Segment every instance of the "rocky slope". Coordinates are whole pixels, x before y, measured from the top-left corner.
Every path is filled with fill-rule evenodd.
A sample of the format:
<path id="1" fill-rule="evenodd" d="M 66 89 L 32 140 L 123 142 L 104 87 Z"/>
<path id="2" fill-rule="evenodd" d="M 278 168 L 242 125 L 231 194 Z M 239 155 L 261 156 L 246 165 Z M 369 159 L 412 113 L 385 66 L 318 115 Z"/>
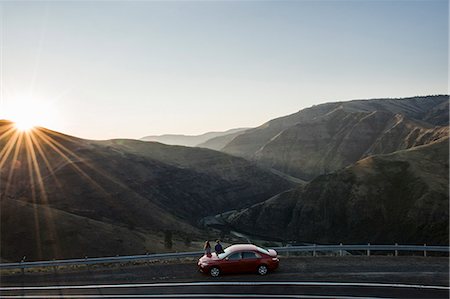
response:
<path id="1" fill-rule="evenodd" d="M 395 151 L 429 143 L 440 138 L 448 135 L 448 127 L 433 127 L 425 123 L 413 121 L 402 115 L 376 111 L 372 112 L 348 112 L 342 109 L 337 109 L 325 117 L 306 123 L 301 123 L 284 130 L 278 136 L 255 153 L 255 159 L 262 165 L 273 168 L 305 180 L 310 180 L 318 175 L 334 171 L 351 164 L 362 158 L 376 154 L 390 153 Z"/>
<path id="2" fill-rule="evenodd" d="M 250 233 L 300 242 L 323 243 L 386 243 L 439 244 L 444 245 L 449 243 L 449 197 L 448 190 L 449 168 L 449 151 L 448 136 L 426 145 L 419 146 L 389 154 L 368 157 L 347 168 L 325 175 L 319 176 L 306 185 L 291 191 L 287 191 L 264 202 L 231 214 L 227 220 L 233 228 Z"/>
<path id="3" fill-rule="evenodd" d="M 264 200 L 290 187 L 291 183 L 242 159 L 206 149 L 171 146 L 156 143 L 131 140 L 91 141 L 76 138 L 41 128 L 36 129 L 30 133 L 20 133 L 14 130 L 10 122 L 0 122 L 0 160 L 1 176 L 0 193 L 2 209 L 0 246 L 3 259 L 16 260 L 19 255 L 27 255 L 29 259 L 79 256 L 81 250 L 88 256 L 109 254 L 142 253 L 144 246 L 149 251 L 162 251 L 163 230 L 174 231 L 174 237 L 196 236 L 201 232 L 196 228 L 199 218 L 226 210 L 231 206 L 244 207 Z"/>
<path id="4" fill-rule="evenodd" d="M 327 103 L 302 110 L 297 113 L 270 121 L 260 127 L 246 131 L 236 137 L 224 147 L 222 151 L 256 161 L 261 165 L 275 169 L 301 179 L 310 180 L 318 175 L 339 169 L 371 154 L 387 153 L 430 142 L 448 134 L 448 96 L 430 96 L 400 99 L 385 99 L 361 100 L 345 102 Z"/>

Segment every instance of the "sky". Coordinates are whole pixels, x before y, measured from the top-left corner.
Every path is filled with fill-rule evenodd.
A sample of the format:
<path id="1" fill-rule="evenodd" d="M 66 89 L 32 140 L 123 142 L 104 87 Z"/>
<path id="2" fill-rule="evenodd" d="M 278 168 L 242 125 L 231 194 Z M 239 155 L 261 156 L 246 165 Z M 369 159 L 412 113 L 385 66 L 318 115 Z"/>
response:
<path id="1" fill-rule="evenodd" d="M 358 99 L 439 94 L 448 94 L 448 46 L 449 6 L 446 0 L 410 1 L 406 0 L 304 1 L 34 1 L 0 1 L 0 118 L 13 120 L 20 115 L 35 119 L 37 124 L 75 136 L 92 139 L 133 138 L 170 133 L 195 134 L 241 127 L 255 127 L 271 119 L 293 113 L 301 109 L 325 102 Z"/>

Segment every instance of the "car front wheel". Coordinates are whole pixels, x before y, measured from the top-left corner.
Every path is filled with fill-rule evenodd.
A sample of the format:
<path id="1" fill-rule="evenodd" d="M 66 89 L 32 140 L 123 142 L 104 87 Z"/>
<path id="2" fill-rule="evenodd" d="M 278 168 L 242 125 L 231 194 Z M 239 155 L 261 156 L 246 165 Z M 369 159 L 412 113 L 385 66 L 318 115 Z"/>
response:
<path id="1" fill-rule="evenodd" d="M 260 265 L 257 270 L 258 274 L 262 275 L 266 275 L 268 271 L 268 269 L 266 265 Z"/>
<path id="2" fill-rule="evenodd" d="M 210 274 L 212 277 L 216 277 L 220 275 L 220 269 L 216 267 L 212 267 L 210 270 Z"/>

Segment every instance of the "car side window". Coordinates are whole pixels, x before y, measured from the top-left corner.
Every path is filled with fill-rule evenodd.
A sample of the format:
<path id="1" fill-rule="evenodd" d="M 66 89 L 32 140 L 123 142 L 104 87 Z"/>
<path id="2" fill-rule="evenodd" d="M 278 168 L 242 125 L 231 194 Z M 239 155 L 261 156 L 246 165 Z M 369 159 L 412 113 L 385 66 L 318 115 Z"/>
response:
<path id="1" fill-rule="evenodd" d="M 242 258 L 245 259 L 254 259 L 259 258 L 261 257 L 254 252 L 243 252 L 242 254 Z"/>
<path id="2" fill-rule="evenodd" d="M 241 254 L 239 251 L 238 253 L 234 253 L 229 256 L 228 259 L 231 260 L 237 260 L 241 259 Z"/>

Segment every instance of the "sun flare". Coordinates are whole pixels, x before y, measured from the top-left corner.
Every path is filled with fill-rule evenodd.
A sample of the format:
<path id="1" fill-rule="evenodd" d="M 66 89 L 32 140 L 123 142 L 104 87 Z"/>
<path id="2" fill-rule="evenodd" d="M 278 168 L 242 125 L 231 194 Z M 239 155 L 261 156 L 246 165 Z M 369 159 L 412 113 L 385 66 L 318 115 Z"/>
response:
<path id="1" fill-rule="evenodd" d="M 27 132 L 33 129 L 35 126 L 31 121 L 25 120 L 21 120 L 17 121 L 17 119 L 14 123 L 15 128 L 23 132 Z"/>
<path id="2" fill-rule="evenodd" d="M 16 129 L 24 132 L 32 130 L 34 127 L 39 126 L 50 127 L 54 126 L 56 118 L 56 113 L 52 106 L 40 100 L 34 99 L 28 99 L 16 99 L 8 101 L 4 117 L 9 120 L 13 122 Z"/>

